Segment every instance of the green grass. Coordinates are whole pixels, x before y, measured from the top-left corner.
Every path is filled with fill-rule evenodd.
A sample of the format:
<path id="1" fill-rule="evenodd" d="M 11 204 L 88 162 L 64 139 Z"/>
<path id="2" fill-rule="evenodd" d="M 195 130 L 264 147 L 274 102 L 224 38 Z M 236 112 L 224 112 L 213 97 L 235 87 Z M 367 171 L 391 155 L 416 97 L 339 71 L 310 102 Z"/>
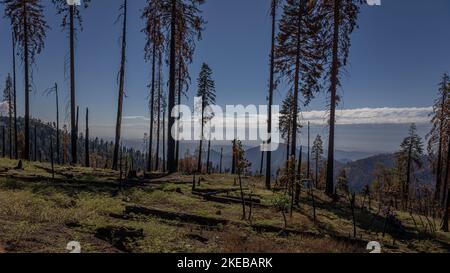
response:
<path id="1" fill-rule="evenodd" d="M 313 223 L 310 197 L 304 191 L 301 197 L 301 206 L 293 211 L 292 217 L 288 216 L 288 228 L 298 233 L 288 235 L 275 232 L 257 233 L 247 220 L 242 220 L 242 204 L 224 204 L 206 201 L 201 197 L 191 193 L 191 176 L 177 175 L 160 179 L 153 183 L 146 181 L 131 187 L 119 187 L 118 173 L 110 170 L 96 170 L 79 167 L 55 166 L 56 176 L 52 179 L 49 164 L 35 163 L 24 163 L 24 170 L 15 170 L 18 161 L 0 158 L 0 248 L 10 252 L 64 252 L 67 242 L 75 240 L 80 241 L 83 252 L 119 252 L 124 251 L 110 242 L 96 237 L 97 229 L 107 227 L 128 228 L 132 230 L 143 230 L 144 238 L 130 239 L 124 242 L 130 252 L 324 252 L 365 252 L 364 242 L 378 240 L 385 246 L 384 251 L 391 252 L 450 252 L 450 235 L 445 233 L 427 234 L 415 226 L 409 214 L 395 212 L 408 232 L 403 239 L 396 238 L 394 247 L 394 235 L 389 232 L 383 237 L 384 217 L 375 217 L 375 207 L 371 211 L 356 209 L 358 240 L 349 239 L 353 233 L 353 225 L 350 210 L 345 200 L 335 203 L 316 190 L 317 223 Z M 252 224 L 282 228 L 284 223 L 281 213 L 268 206 L 275 193 L 264 189 L 262 178 L 244 178 L 245 191 L 247 195 L 250 187 L 266 207 L 252 207 Z M 177 212 L 217 219 L 226 219 L 231 223 L 225 226 L 208 227 L 180 221 L 139 215 L 131 218 L 123 214 L 125 206 L 136 205 L 171 212 Z M 216 174 L 203 177 L 199 189 L 236 189 L 233 176 Z M 231 192 L 230 195 L 239 196 L 239 192 Z"/>

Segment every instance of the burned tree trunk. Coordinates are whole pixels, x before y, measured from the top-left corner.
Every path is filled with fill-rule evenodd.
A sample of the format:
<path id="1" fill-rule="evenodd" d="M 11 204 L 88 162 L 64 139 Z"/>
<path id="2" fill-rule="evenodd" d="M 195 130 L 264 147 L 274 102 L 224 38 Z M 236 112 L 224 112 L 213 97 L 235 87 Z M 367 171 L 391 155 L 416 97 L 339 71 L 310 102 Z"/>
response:
<path id="1" fill-rule="evenodd" d="M 297 173 L 297 177 L 295 185 L 295 196 L 294 201 L 295 205 L 299 205 L 300 198 L 301 192 L 301 186 L 300 182 L 302 178 L 301 175 L 302 156 L 302 146 L 300 146 L 299 157 L 298 168 Z"/>
<path id="2" fill-rule="evenodd" d="M 122 118 L 123 109 L 124 89 L 125 74 L 126 54 L 126 37 L 127 31 L 126 33 L 127 21 L 127 0 L 124 0 L 123 7 L 122 5 L 123 11 L 123 21 L 122 38 L 121 59 L 121 63 L 119 75 L 119 86 L 118 107 L 116 123 L 116 130 L 115 141 L 114 152 L 113 156 L 112 169 L 117 170 L 118 168 L 118 160 L 120 145 L 121 134 Z"/>
<path id="3" fill-rule="evenodd" d="M 90 163 L 89 140 L 89 110 L 90 109 L 86 108 L 86 121 L 85 138 L 85 165 L 86 167 L 90 167 Z"/>
<path id="4" fill-rule="evenodd" d="M 408 206 L 409 192 L 411 177 L 411 173 L 412 155 L 412 145 L 410 142 L 410 145 L 408 153 L 406 176 L 406 182 L 404 186 L 403 195 L 403 200 L 404 204 L 403 205 L 406 211 Z"/>
<path id="5" fill-rule="evenodd" d="M 161 88 L 162 82 L 161 76 L 162 56 L 161 52 L 159 53 L 158 62 L 158 96 L 157 117 L 157 131 L 156 135 L 157 135 L 156 141 L 155 166 L 155 170 L 159 171 L 160 160 L 159 159 L 160 138 L 161 120 L 160 122 L 161 116 L 161 100 L 162 92 Z"/>
<path id="6" fill-rule="evenodd" d="M 286 153 L 286 169 L 289 169 L 290 150 L 291 136 L 291 126 L 289 126 L 288 130 L 287 141 L 286 146 L 287 144 L 286 150 L 287 148 Z"/>
<path id="7" fill-rule="evenodd" d="M 30 120 L 29 103 L 29 90 L 30 86 L 29 77 L 29 47 L 28 34 L 29 28 L 28 24 L 27 17 L 26 5 L 24 5 L 23 19 L 24 37 L 24 65 L 25 87 L 25 130 L 24 134 L 25 138 L 24 150 L 23 153 L 22 158 L 28 161 L 30 160 L 30 131 L 29 124 Z"/>
<path id="8" fill-rule="evenodd" d="M 75 147 L 78 147 L 78 143 L 79 125 L 79 106 L 77 106 L 76 109 L 75 130 L 74 128 L 74 130 L 77 146 Z M 75 154 L 75 155 L 77 158 L 73 159 L 72 160 L 72 164 L 78 164 L 78 150 L 77 151 Z M 74 162 L 76 163 L 73 163 Z"/>
<path id="9" fill-rule="evenodd" d="M 337 93 L 339 65 L 338 52 L 339 48 L 340 14 L 340 0 L 334 0 L 334 22 L 333 42 L 332 57 L 331 80 L 331 85 L 330 92 L 331 90 L 330 106 L 330 115 L 329 138 L 327 167 L 326 180 L 326 194 L 331 197 L 334 193 L 334 151 L 335 129 L 336 115 Z"/>
<path id="10" fill-rule="evenodd" d="M 34 161 L 37 161 L 38 160 L 37 149 L 38 151 L 37 146 L 37 123 L 35 123 L 34 126 Z"/>
<path id="11" fill-rule="evenodd" d="M 177 2 L 176 0 L 171 0 L 171 19 L 170 43 L 169 66 L 169 87 L 168 110 L 169 115 L 167 128 L 168 136 L 167 144 L 168 148 L 167 158 L 167 162 L 169 173 L 175 173 L 178 168 L 177 164 L 179 163 L 175 161 L 175 141 L 174 136 L 170 133 L 175 121 L 174 117 L 172 116 L 172 112 L 175 106 L 175 99 L 176 77 L 175 73 L 176 67 L 176 24 Z"/>
<path id="12" fill-rule="evenodd" d="M 447 192 L 449 180 L 450 170 L 450 138 L 449 136 L 448 141 L 449 141 L 447 147 L 447 165 L 444 180 L 444 187 L 443 185 L 444 191 L 444 195 L 441 202 L 442 206 L 445 206 L 446 202 L 445 193 Z M 447 195 L 447 200 L 449 197 L 449 195 Z"/>
<path id="13" fill-rule="evenodd" d="M 262 177 L 263 171 L 264 157 L 264 151 L 261 151 L 261 159 L 260 163 L 261 161 L 260 166 L 260 174 Z"/>
<path id="14" fill-rule="evenodd" d="M 301 145 L 300 148 L 298 159 L 297 175 L 300 179 L 301 176 L 302 168 L 302 163 L 303 157 L 302 159 L 303 148 Z"/>
<path id="15" fill-rule="evenodd" d="M 315 161 L 316 161 L 315 172 L 315 187 L 318 188 L 319 188 L 319 158 L 317 155 Z"/>
<path id="16" fill-rule="evenodd" d="M 448 190 L 446 201 L 446 205 L 443 219 L 442 224 L 441 230 L 445 232 L 449 232 L 449 223 L 450 205 L 450 190 Z"/>
<path id="17" fill-rule="evenodd" d="M 246 207 L 243 189 L 242 184 L 241 174 L 239 170 L 238 172 L 238 177 L 240 190 L 242 205 L 243 210 L 243 214 L 242 219 L 245 220 L 246 218 Z"/>
<path id="18" fill-rule="evenodd" d="M 306 174 L 307 179 L 310 179 L 310 122 L 308 122 L 308 138 L 307 143 L 308 141 L 307 158 L 307 176 Z"/>
<path id="19" fill-rule="evenodd" d="M 13 149 L 12 142 L 13 128 L 12 130 L 13 122 L 12 103 L 12 95 L 13 90 L 12 89 L 11 90 L 12 86 L 9 86 L 8 95 L 7 93 L 8 107 L 8 132 L 9 138 L 8 136 L 9 152 L 9 158 L 12 159 L 13 157 Z M 10 77 L 8 73 L 8 77 L 10 80 Z"/>
<path id="20" fill-rule="evenodd" d="M 70 87 L 71 121 L 71 150 L 72 164 L 75 165 L 77 164 L 77 141 L 78 141 L 76 113 L 75 114 L 76 109 L 75 80 L 75 34 L 74 17 L 75 9 L 74 5 L 70 5 L 69 10 L 70 32 Z"/>
<path id="21" fill-rule="evenodd" d="M 156 66 L 156 44 L 153 45 L 152 62 L 152 71 L 151 92 L 149 105 L 150 113 L 150 122 L 149 143 L 149 147 L 147 169 L 148 173 L 152 171 L 153 144 L 153 134 L 154 110 L 155 90 L 155 86 L 156 78 L 155 80 L 156 70 L 155 72 Z"/>
<path id="22" fill-rule="evenodd" d="M 205 110 L 203 106 L 204 104 L 203 100 L 202 102 L 202 106 L 201 121 L 201 133 L 199 145 L 198 157 L 197 168 L 197 172 L 200 173 L 202 172 L 202 152 L 203 148 L 204 130 L 204 112 Z"/>
<path id="23" fill-rule="evenodd" d="M 119 182 L 120 186 L 122 186 L 123 172 L 123 147 L 121 142 L 119 150 Z"/>
<path id="24" fill-rule="evenodd" d="M 183 76 L 182 62 L 181 53 L 178 54 L 180 54 L 178 68 L 178 82 L 177 101 L 177 105 L 180 105 L 181 103 L 181 97 L 183 85 L 183 80 L 182 76 Z M 177 130 L 177 138 L 175 144 L 176 144 L 175 151 L 175 162 L 177 162 L 177 165 L 178 167 L 179 157 L 180 144 L 179 137 L 179 127 Z M 179 120 L 179 116 L 177 119 Z"/>
<path id="25" fill-rule="evenodd" d="M 54 173 L 54 160 L 53 143 L 53 139 L 54 138 L 50 137 L 50 155 L 51 165 L 52 175 L 52 179 L 54 179 L 55 178 Z"/>
<path id="26" fill-rule="evenodd" d="M 309 191 L 311 199 L 313 211 L 313 220 L 315 224 L 316 222 L 316 206 L 315 202 L 314 187 L 312 183 L 310 184 L 309 185 Z"/>
<path id="27" fill-rule="evenodd" d="M 58 91 L 58 87 L 56 83 L 55 84 L 56 105 L 56 148 L 57 160 L 57 164 L 60 164 L 60 139 L 59 120 L 59 104 Z"/>
<path id="28" fill-rule="evenodd" d="M 275 87 L 275 82 L 274 78 L 275 72 L 275 57 L 276 21 L 276 17 L 277 5 L 276 0 L 272 0 L 271 7 L 272 24 L 271 43 L 270 66 L 269 92 L 268 118 L 268 123 L 267 127 L 268 131 L 268 138 L 269 136 L 267 143 L 270 147 L 272 140 L 272 136 L 271 138 L 272 130 L 272 112 L 273 98 L 273 94 Z M 266 189 L 271 189 L 271 162 L 272 154 L 269 147 L 266 158 L 266 174 L 265 183 Z"/>
<path id="29" fill-rule="evenodd" d="M 211 168 L 210 159 L 211 143 L 211 139 L 209 139 L 208 144 L 207 160 L 206 171 L 207 174 L 210 174 L 210 166 Z"/>
<path id="30" fill-rule="evenodd" d="M 357 194 L 353 193 L 350 198 L 350 206 L 352 214 L 353 226 L 353 237 L 356 238 L 356 233 L 357 235 L 356 228 L 356 220 L 355 211 L 356 195 Z"/>
<path id="31" fill-rule="evenodd" d="M 5 131 L 5 127 L 3 124 L 2 129 L 2 157 L 5 158 L 6 156 L 6 143 L 5 138 L 6 136 Z"/>
<path id="32" fill-rule="evenodd" d="M 442 154 L 443 142 L 442 144 L 444 121 L 443 123 L 444 115 L 444 111 L 446 99 L 446 96 L 442 96 L 441 109 L 440 121 L 438 150 L 438 156 L 437 154 L 438 159 L 436 169 L 436 179 L 435 198 L 435 202 L 439 202 L 441 198 L 441 194 L 442 166 Z M 446 192 L 444 191 L 443 193 L 445 197 Z"/>
<path id="33" fill-rule="evenodd" d="M 294 184 L 296 180 L 295 173 L 296 149 L 297 139 L 298 117 L 298 103 L 300 88 L 300 74 L 301 64 L 300 60 L 301 56 L 301 35 L 302 21 L 304 9 L 305 2 L 300 0 L 300 5 L 298 14 L 298 18 L 296 38 L 295 64 L 294 87 L 294 92 L 293 103 L 291 111 L 292 117 L 291 133 L 290 154 L 290 159 L 292 159 L 288 161 L 288 165 L 291 160 L 292 167 L 294 174 L 291 178 L 291 183 Z M 287 167 L 290 168 L 290 166 Z"/>
<path id="34" fill-rule="evenodd" d="M 12 37 L 13 57 L 13 99 L 14 119 L 14 156 L 16 160 L 19 158 L 18 153 L 18 139 L 17 110 L 17 105 L 16 100 L 17 102 L 16 89 L 16 55 L 15 51 L 16 47 L 16 41 L 14 35 L 14 33 L 12 33 Z"/>
<path id="35" fill-rule="evenodd" d="M 232 156 L 232 164 L 231 173 L 234 174 L 236 173 L 236 156 L 234 152 L 235 150 L 236 144 L 236 140 L 233 140 L 232 145 L 233 145 L 232 148 L 233 151 Z"/>
<path id="36" fill-rule="evenodd" d="M 166 171 L 166 163 L 167 165 L 166 160 L 166 131 L 165 127 L 166 119 L 166 112 L 164 108 L 163 113 L 163 127 L 162 132 L 163 136 L 162 147 L 162 157 L 163 155 L 162 162 L 162 170 L 164 174 Z"/>
<path id="37" fill-rule="evenodd" d="M 223 147 L 221 147 L 220 159 L 219 168 L 219 173 L 222 173 L 222 168 L 223 154 Z"/>

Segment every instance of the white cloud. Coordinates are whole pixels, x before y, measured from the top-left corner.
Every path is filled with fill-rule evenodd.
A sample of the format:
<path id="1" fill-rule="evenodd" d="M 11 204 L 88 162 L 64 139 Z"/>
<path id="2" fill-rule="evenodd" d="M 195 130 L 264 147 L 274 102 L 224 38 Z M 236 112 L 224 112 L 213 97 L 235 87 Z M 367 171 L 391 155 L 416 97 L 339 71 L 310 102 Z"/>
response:
<path id="1" fill-rule="evenodd" d="M 407 124 L 411 123 L 424 124 L 431 122 L 429 116 L 433 109 L 432 107 L 415 107 L 395 108 L 384 107 L 386 108 L 367 108 L 345 109 L 337 110 L 336 112 L 338 125 L 376 124 Z M 311 111 L 300 113 L 303 121 L 309 121 L 314 125 L 322 125 L 328 123 L 328 116 L 326 111 Z M 148 123 L 150 119 L 144 116 L 124 116 L 127 125 L 140 125 L 144 123 Z M 256 125 L 258 120 L 258 116 L 250 115 L 247 122 L 252 127 Z M 237 116 L 237 123 L 238 127 L 244 127 L 246 123 L 246 119 L 245 116 Z M 263 116 L 261 120 L 266 119 Z M 225 117 L 228 119 L 231 117 Z"/>
<path id="2" fill-rule="evenodd" d="M 367 108 L 349 109 L 337 110 L 336 112 L 338 125 L 375 124 L 404 124 L 413 123 L 422 124 L 431 122 L 429 116 L 432 111 L 432 107 L 411 107 L 407 108 Z M 304 120 L 309 121 L 313 124 L 320 125 L 327 123 L 328 119 L 327 115 L 325 111 L 311 111 L 302 113 Z"/>
<path id="3" fill-rule="evenodd" d="M 135 120 L 146 121 L 150 121 L 150 118 L 142 116 L 126 116 L 122 118 L 125 120 Z"/>
<path id="4" fill-rule="evenodd" d="M 380 151 L 391 152 L 398 148 L 400 142 L 406 136 L 409 124 L 415 122 L 418 126 L 419 133 L 422 137 L 429 131 L 430 121 L 429 115 L 432 111 L 432 107 L 415 107 L 395 108 L 392 107 L 388 108 L 369 108 L 343 109 L 337 110 L 337 120 L 336 145 L 337 149 L 347 150 L 352 151 L 356 150 L 365 151 Z M 143 135 L 149 132 L 149 116 L 125 116 L 123 126 L 123 139 L 142 139 Z M 327 124 L 328 118 L 325 111 L 311 111 L 302 113 L 302 124 L 310 120 L 312 124 L 312 135 L 319 134 L 326 140 Z M 96 136 L 103 137 L 110 139 L 114 134 L 115 124 L 91 124 L 91 134 Z M 237 120 L 237 128 L 240 133 L 245 126 L 245 116 L 239 116 Z M 253 128 L 255 127 L 260 116 L 256 115 L 250 115 L 248 127 Z M 0 104 L 0 109 L 8 109 Z M 219 125 L 218 130 L 223 129 Z"/>

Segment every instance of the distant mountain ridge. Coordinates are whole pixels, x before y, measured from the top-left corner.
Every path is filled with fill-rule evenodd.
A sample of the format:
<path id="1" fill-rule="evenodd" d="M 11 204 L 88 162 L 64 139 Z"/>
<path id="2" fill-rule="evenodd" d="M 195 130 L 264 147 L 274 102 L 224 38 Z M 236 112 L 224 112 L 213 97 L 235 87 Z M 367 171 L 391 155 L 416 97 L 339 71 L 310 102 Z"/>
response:
<path id="1" fill-rule="evenodd" d="M 360 191 L 367 185 L 371 184 L 374 180 L 374 171 L 379 164 L 387 168 L 392 168 L 395 164 L 395 155 L 392 153 L 383 153 L 335 150 L 335 176 L 337 176 L 342 169 L 346 170 L 351 188 L 356 191 Z M 49 136 L 55 136 L 55 131 L 51 124 L 38 120 L 32 120 L 32 127 L 37 126 L 37 159 L 45 160 L 49 160 Z M 212 143 L 211 148 L 210 160 L 215 167 L 220 165 L 221 151 L 223 147 L 222 163 L 223 171 L 231 169 L 232 161 L 232 148 L 231 143 L 222 143 L 223 145 Z M 247 160 L 251 163 L 250 171 L 254 174 L 259 174 L 261 166 L 261 158 L 262 154 L 259 146 L 244 145 Z M 112 153 L 111 148 L 113 144 L 109 141 L 96 138 L 91 135 L 91 154 L 97 153 L 98 157 L 110 157 Z M 278 149 L 272 153 L 272 173 L 274 177 L 279 169 L 283 169 L 286 163 L 287 144 L 280 144 Z M 433 170 L 427 157 L 425 155 L 422 159 L 424 164 L 423 168 L 414 172 L 414 177 L 421 183 L 432 183 L 434 180 Z M 144 154 L 137 151 L 144 151 L 143 140 L 125 140 L 123 144 L 126 147 L 135 149 L 135 163 L 137 167 L 145 166 Z M 186 155 L 195 155 L 198 148 L 198 141 L 182 141 L 180 147 L 180 157 L 182 158 Z M 6 130 L 5 139 L 5 144 L 8 144 L 9 135 L 8 132 L 8 117 L 0 117 L 0 125 L 4 125 Z M 80 142 L 78 148 L 78 152 L 80 157 L 79 161 L 83 162 L 84 142 L 80 137 Z M 35 141 L 34 130 L 30 130 L 32 152 L 34 152 L 34 147 Z M 23 119 L 19 117 L 18 122 L 19 133 L 23 132 Z M 303 146 L 302 160 L 306 163 L 307 153 L 307 148 Z M 202 161 L 206 163 L 206 154 L 207 142 L 204 143 L 205 150 Z M 311 169 L 315 170 L 315 163 L 311 154 Z M 264 158 L 263 171 L 265 175 L 266 162 Z M 321 162 L 324 162 L 327 152 L 325 151 Z M 96 165 L 104 166 L 104 161 Z M 63 145 L 63 136 L 61 136 L 61 145 Z M 299 148 L 297 150 L 296 155 L 298 159 Z"/>
<path id="2" fill-rule="evenodd" d="M 354 151 L 349 151 L 335 150 L 335 178 L 341 170 L 345 168 L 351 188 L 356 191 L 360 191 L 367 185 L 371 184 L 375 180 L 374 171 L 379 164 L 387 168 L 392 168 L 395 164 L 395 153 L 385 153 Z M 222 164 L 223 170 L 231 169 L 232 161 L 232 148 L 231 144 L 220 145 L 211 143 L 211 149 L 210 160 L 214 166 L 219 166 L 220 162 L 221 150 L 223 147 L 223 153 Z M 250 171 L 254 174 L 260 174 L 262 152 L 258 146 L 248 146 L 244 146 L 247 160 L 251 163 Z M 279 169 L 283 169 L 286 162 L 286 153 L 287 148 L 286 144 L 280 144 L 279 148 L 272 153 L 272 173 L 274 177 Z M 432 168 L 427 157 L 424 156 L 423 160 L 424 166 L 421 170 L 417 170 L 413 175 L 422 183 L 431 183 L 434 178 Z M 186 155 L 196 155 L 198 147 L 198 141 L 182 141 L 180 147 L 180 157 L 182 158 Z M 132 143 L 125 141 L 128 146 L 138 148 L 143 145 L 137 141 Z M 307 154 L 307 147 L 303 147 L 303 162 L 306 162 Z M 207 142 L 204 144 L 205 150 L 203 154 L 203 162 L 206 163 L 206 154 Z M 311 154 L 311 169 L 315 170 L 315 163 Z M 266 163 L 264 158 L 263 167 L 263 176 L 265 173 Z M 327 151 L 325 149 L 322 161 L 326 160 Z M 296 157 L 298 158 L 299 149 L 297 149 Z"/>
<path id="3" fill-rule="evenodd" d="M 387 168 L 393 168 L 395 165 L 395 154 L 380 154 L 345 164 L 342 168 L 338 169 L 338 171 L 345 169 L 351 188 L 356 191 L 361 191 L 365 186 L 369 185 L 374 182 L 375 178 L 374 173 L 377 165 L 381 165 Z M 429 160 L 427 156 L 423 156 L 422 160 L 423 166 L 421 169 L 417 170 L 413 173 L 413 179 L 415 178 L 417 182 L 424 184 L 432 183 L 434 179 L 433 169 Z"/>
<path id="4" fill-rule="evenodd" d="M 231 168 L 232 158 L 232 145 L 217 145 L 211 144 L 211 151 L 210 160 L 214 166 L 218 166 L 220 163 L 220 153 L 222 147 L 223 149 L 223 169 Z M 371 156 L 377 153 L 363 152 L 356 152 L 336 150 L 335 153 L 336 167 L 340 167 L 349 162 Z M 249 147 L 251 146 L 244 146 L 246 159 L 251 163 L 250 171 L 255 174 L 259 174 L 261 165 L 261 159 L 262 153 L 259 146 Z M 277 150 L 272 152 L 272 172 L 274 176 L 278 170 L 283 168 L 287 158 L 287 144 L 280 144 Z M 182 142 L 180 146 L 180 157 L 183 158 L 186 154 L 193 155 L 197 152 L 198 146 L 198 142 L 194 142 Z M 307 147 L 303 147 L 302 155 L 303 162 L 306 162 L 307 158 Z M 263 172 L 265 172 L 266 163 L 264 158 L 263 168 Z M 311 168 L 314 168 L 314 163 L 311 156 Z M 206 148 L 203 158 L 204 162 L 206 162 Z M 296 154 L 297 158 L 300 150 L 298 147 Z M 326 150 L 324 154 L 326 155 Z"/>

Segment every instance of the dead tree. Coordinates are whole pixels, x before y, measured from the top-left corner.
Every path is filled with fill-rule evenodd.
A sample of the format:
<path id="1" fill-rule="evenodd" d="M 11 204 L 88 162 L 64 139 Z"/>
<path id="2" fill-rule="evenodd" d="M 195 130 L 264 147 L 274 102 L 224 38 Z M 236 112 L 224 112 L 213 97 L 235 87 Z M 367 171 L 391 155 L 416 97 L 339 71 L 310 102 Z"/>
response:
<path id="1" fill-rule="evenodd" d="M 241 197 L 243 211 L 242 220 L 246 219 L 246 207 L 243 189 L 242 182 L 242 173 L 246 171 L 250 164 L 245 158 L 245 152 L 242 146 L 242 145 L 241 141 L 237 140 L 235 140 L 233 144 L 234 144 L 233 152 L 236 162 L 236 169 L 238 177 L 239 184 Z"/>
<path id="2" fill-rule="evenodd" d="M 297 205 L 298 206 L 299 204 L 301 192 L 301 185 L 298 181 L 301 181 L 302 177 L 301 178 L 301 173 L 302 155 L 302 146 L 300 146 L 299 159 L 297 173 L 297 182 L 295 184 L 295 196 L 294 201 L 296 206 Z"/>
<path id="3" fill-rule="evenodd" d="M 119 74 L 119 87 L 118 106 L 116 123 L 115 142 L 113 158 L 112 169 L 117 170 L 118 166 L 119 147 L 121 135 L 122 117 L 123 107 L 124 91 L 125 71 L 126 57 L 126 53 L 127 15 L 127 0 L 124 1 L 121 7 L 122 12 L 120 16 L 123 16 L 122 40 L 121 57 L 121 64 Z"/>
<path id="4" fill-rule="evenodd" d="M 260 176 L 262 176 L 263 172 L 264 156 L 264 151 L 261 151 L 261 155 L 260 168 Z"/>
<path id="5" fill-rule="evenodd" d="M 72 139 L 75 139 L 76 147 L 78 147 L 78 143 L 79 125 L 79 106 L 77 106 L 76 111 L 75 127 L 74 132 L 75 136 L 72 136 Z M 73 152 L 73 146 L 72 149 L 72 156 L 74 156 L 77 158 L 72 158 L 72 164 L 76 165 L 78 162 L 78 151 Z M 74 145 L 73 143 L 72 141 L 72 145 Z"/>
<path id="6" fill-rule="evenodd" d="M 450 205 L 450 190 L 448 190 L 446 202 L 446 205 L 443 219 L 442 224 L 441 230 L 445 232 L 449 232 L 449 223 Z"/>
<path id="7" fill-rule="evenodd" d="M 38 160 L 37 149 L 38 151 L 37 146 L 37 121 L 34 126 L 34 161 L 37 161 Z"/>
<path id="8" fill-rule="evenodd" d="M 121 142 L 120 146 L 119 161 L 119 181 L 120 187 L 122 186 L 123 178 L 123 147 Z"/>
<path id="9" fill-rule="evenodd" d="M 353 227 L 353 237 L 356 238 L 356 219 L 355 212 L 356 194 L 354 193 L 353 192 L 349 198 L 350 206 L 352 215 Z"/>
<path id="10" fill-rule="evenodd" d="M 16 95 L 16 51 L 15 53 L 16 45 L 16 39 L 14 35 L 14 33 L 12 33 L 12 38 L 13 58 L 13 99 L 14 119 L 14 156 L 17 161 L 18 157 L 18 142 L 17 113 L 17 105 L 16 100 L 17 102 Z"/>
<path id="11" fill-rule="evenodd" d="M 157 99 L 158 103 L 157 108 L 157 123 L 156 142 L 155 171 L 159 171 L 160 160 L 159 158 L 160 152 L 159 147 L 160 149 L 160 140 L 161 122 L 161 118 L 162 90 L 162 54 L 163 53 L 159 52 L 158 63 L 158 95 Z"/>
<path id="12" fill-rule="evenodd" d="M 55 177 L 54 172 L 54 161 L 53 144 L 53 139 L 54 138 L 50 137 L 50 157 L 51 163 L 52 177 L 53 181 Z"/>
<path id="13" fill-rule="evenodd" d="M 89 143 L 89 110 L 90 109 L 86 108 L 86 121 L 85 138 L 85 165 L 86 167 L 90 167 L 90 160 Z"/>
<path id="14" fill-rule="evenodd" d="M 44 43 L 46 36 L 46 32 L 49 27 L 44 17 L 44 9 L 41 1 L 7 0 L 3 0 L 5 15 L 10 20 L 14 35 L 14 39 L 17 43 L 22 60 L 24 69 L 24 89 L 25 105 L 24 103 L 25 113 L 24 117 L 25 121 L 24 128 L 24 150 L 22 156 L 26 161 L 30 160 L 30 106 L 29 96 L 31 84 L 31 78 L 30 67 L 35 63 L 36 57 L 41 52 L 44 47 Z"/>
<path id="15" fill-rule="evenodd" d="M 271 145 L 272 137 L 271 139 L 272 129 L 272 115 L 273 95 L 275 88 L 275 54 L 276 32 L 277 10 L 280 0 L 271 0 L 271 15 L 272 19 L 271 34 L 271 41 L 270 64 L 269 89 L 269 93 L 268 100 L 269 98 L 268 115 L 268 123 L 267 128 L 269 137 L 267 143 L 269 145 Z M 269 148 L 267 152 L 266 161 L 266 172 L 265 183 L 266 189 L 271 189 L 271 168 L 272 154 Z"/>
<path id="16" fill-rule="evenodd" d="M 307 176 L 306 174 L 307 179 L 310 179 L 310 122 L 308 122 L 308 131 L 307 136 L 308 138 L 307 143 L 308 141 L 307 158 Z"/>
<path id="17" fill-rule="evenodd" d="M 447 193 L 448 186 L 450 173 L 450 137 L 448 137 L 447 152 L 447 165 L 444 179 L 444 183 L 443 187 L 444 189 L 444 195 L 442 199 L 442 205 L 444 208 L 446 203 L 445 197 L 445 193 Z M 449 197 L 449 195 L 447 195 L 447 200 Z"/>
<path id="18" fill-rule="evenodd" d="M 222 173 L 222 168 L 223 154 L 223 147 L 221 147 L 220 159 L 219 168 L 219 173 Z"/>
<path id="19" fill-rule="evenodd" d="M 12 159 L 13 157 L 12 135 L 13 133 L 13 106 L 12 102 L 13 98 L 13 93 L 12 80 L 10 74 L 8 74 L 7 79 L 5 85 L 4 98 L 6 102 L 7 100 L 8 106 L 8 132 L 9 138 L 8 136 L 9 152 L 9 158 Z"/>
<path id="20" fill-rule="evenodd" d="M 233 152 L 232 159 L 232 165 L 231 172 L 232 174 L 236 174 L 236 157 L 234 151 L 236 147 L 236 140 L 233 140 L 232 145 Z"/>
<path id="21" fill-rule="evenodd" d="M 91 0 L 83 0 L 81 5 L 68 5 L 66 0 L 52 0 L 53 4 L 55 4 L 58 14 L 62 16 L 62 23 L 61 25 L 63 29 L 68 31 L 69 45 L 69 53 L 70 61 L 69 65 L 70 69 L 70 128 L 71 150 L 71 157 L 73 165 L 77 164 L 78 158 L 78 136 L 76 116 L 76 91 L 75 84 L 76 86 L 75 55 L 75 44 L 77 35 L 76 30 L 83 30 L 81 11 L 80 13 L 81 7 L 87 8 Z"/>
<path id="22" fill-rule="evenodd" d="M 192 192 L 196 191 L 195 190 L 196 184 L 196 174 L 194 171 L 193 175 L 192 188 Z"/>
<path id="23" fill-rule="evenodd" d="M 242 180 L 240 171 L 238 169 L 238 178 L 240 190 L 241 199 L 242 203 L 242 207 L 243 211 L 242 219 L 246 219 L 246 207 L 244 195 L 242 183 Z"/>
<path id="24" fill-rule="evenodd" d="M 312 183 L 310 183 L 310 194 L 312 203 L 313 211 L 313 218 L 315 224 L 316 222 L 316 211 L 315 198 L 314 191 Z"/>
<path id="25" fill-rule="evenodd" d="M 206 167 L 206 173 L 209 174 L 210 174 L 210 166 L 211 168 L 210 160 L 211 144 L 211 139 L 209 139 L 208 144 L 207 160 Z"/>
<path id="26" fill-rule="evenodd" d="M 167 108 L 163 107 L 163 126 L 162 130 L 163 136 L 162 151 L 163 157 L 162 162 L 163 167 L 162 169 L 164 174 L 166 172 L 166 168 L 167 164 L 166 159 L 166 131 L 165 127 L 166 119 L 166 109 Z"/>
<path id="27" fill-rule="evenodd" d="M 6 138 L 5 131 L 5 127 L 3 124 L 2 129 L 2 157 L 5 158 L 6 156 L 6 145 L 5 136 Z"/>

